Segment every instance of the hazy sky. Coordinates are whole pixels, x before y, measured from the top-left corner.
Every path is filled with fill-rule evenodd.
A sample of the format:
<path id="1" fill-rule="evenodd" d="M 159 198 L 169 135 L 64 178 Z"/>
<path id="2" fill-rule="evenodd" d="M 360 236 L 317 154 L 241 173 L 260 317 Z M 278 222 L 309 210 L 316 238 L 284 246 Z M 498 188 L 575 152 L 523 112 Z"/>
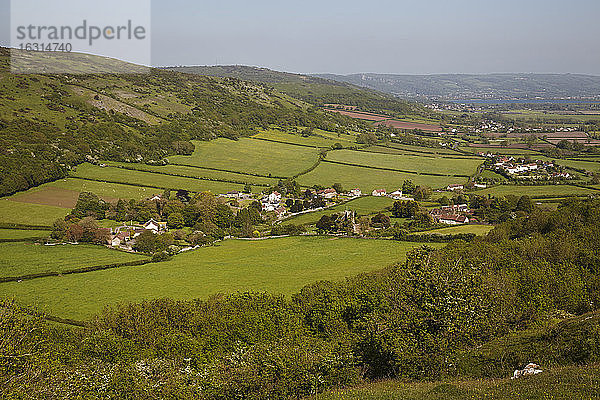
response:
<path id="1" fill-rule="evenodd" d="M 186 65 L 241 64 L 263 66 L 279 70 L 307 73 L 329 72 L 336 73 L 368 72 L 422 74 L 437 73 L 546 72 L 600 74 L 600 0 L 428 0 L 414 1 L 393 0 L 345 1 L 331 0 L 276 1 L 266 0 L 210 0 L 200 1 L 178 0 L 152 0 L 152 65 Z M 2 33 L 0 39 L 5 46 L 8 42 L 8 0 L 0 0 Z"/>

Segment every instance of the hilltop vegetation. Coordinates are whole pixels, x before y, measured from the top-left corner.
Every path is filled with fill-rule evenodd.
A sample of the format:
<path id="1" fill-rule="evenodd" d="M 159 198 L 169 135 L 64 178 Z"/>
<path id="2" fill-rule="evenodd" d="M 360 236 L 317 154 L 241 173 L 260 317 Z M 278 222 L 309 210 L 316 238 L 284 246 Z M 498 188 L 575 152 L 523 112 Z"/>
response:
<path id="1" fill-rule="evenodd" d="M 4 338 L 0 350 L 0 390 L 14 397 L 63 397 L 71 393 L 92 398 L 184 398 L 225 399 L 239 397 L 251 399 L 292 398 L 313 395 L 324 390 L 384 378 L 423 380 L 508 376 L 526 360 L 543 362 L 547 367 L 597 362 L 600 352 L 596 313 L 599 307 L 600 201 L 564 201 L 556 212 L 537 210 L 530 215 L 503 223 L 485 237 L 468 243 L 455 242 L 439 250 L 423 247 L 411 253 L 407 260 L 385 269 L 336 282 L 318 282 L 303 288 L 289 300 L 281 296 L 253 293 L 214 296 L 207 300 L 176 301 L 167 299 L 122 304 L 105 309 L 85 329 L 75 330 L 48 324 L 8 302 L 0 310 L 0 332 Z M 583 315 L 557 324 L 555 319 L 571 315 Z M 458 396 L 454 388 L 442 386 L 448 396 Z M 579 381 L 573 390 L 583 390 Z M 170 268 L 162 267 L 162 273 L 169 273 Z"/>
<path id="2" fill-rule="evenodd" d="M 317 106 L 322 106 L 326 104 L 341 104 L 357 106 L 364 110 L 377 111 L 385 111 L 408 115 L 427 115 L 431 114 L 427 109 L 417 104 L 398 99 L 381 92 L 334 80 L 305 75 L 274 71 L 264 68 L 241 66 L 189 66 L 184 67 L 172 67 L 168 69 L 191 74 L 208 76 L 231 77 L 247 81 L 260 83 L 267 87 L 272 87 L 283 93 Z"/>
<path id="3" fill-rule="evenodd" d="M 206 140 L 222 137 L 234 139 L 256 133 L 257 128 L 266 129 L 272 125 L 283 126 L 305 126 L 336 131 L 357 128 L 363 124 L 344 117 L 321 112 L 300 101 L 269 88 L 231 78 L 224 79 L 152 69 L 148 74 L 94 75 L 16 75 L 10 73 L 8 49 L 0 49 L 0 195 L 6 195 L 66 176 L 70 168 L 87 160 L 105 160 L 158 163 L 167 155 L 191 154 L 194 148 L 190 140 Z"/>

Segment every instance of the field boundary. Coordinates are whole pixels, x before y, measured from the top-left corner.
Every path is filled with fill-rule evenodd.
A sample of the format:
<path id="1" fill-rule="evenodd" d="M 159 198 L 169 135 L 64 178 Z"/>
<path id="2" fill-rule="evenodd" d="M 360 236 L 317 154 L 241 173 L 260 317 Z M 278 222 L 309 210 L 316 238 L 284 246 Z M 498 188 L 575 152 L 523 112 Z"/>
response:
<path id="1" fill-rule="evenodd" d="M 129 182 L 116 181 L 101 179 L 92 178 L 77 176 L 69 176 L 72 178 L 84 180 L 97 182 L 104 183 L 108 183 L 124 185 L 145 188 L 176 191 L 183 188 L 177 188 L 157 186 L 147 185 L 138 184 Z"/>
<path id="2" fill-rule="evenodd" d="M 264 141 L 277 143 L 282 144 L 297 146 L 310 148 L 312 149 L 316 149 L 329 148 L 329 146 L 313 146 L 306 144 L 287 142 L 272 139 L 255 137 L 253 136 L 248 137 L 251 139 Z"/>
<path id="3" fill-rule="evenodd" d="M 387 147 L 389 148 L 395 150 L 404 151 L 408 153 L 416 153 L 414 154 L 405 154 L 408 156 L 424 156 L 428 158 L 440 158 L 449 159 L 464 160 L 466 159 L 479 160 L 482 158 L 474 155 L 468 156 L 462 156 L 459 154 L 454 155 L 448 154 L 439 154 L 422 151 L 409 150 L 401 149 L 393 147 Z M 345 150 L 373 153 L 377 154 L 394 155 L 402 156 L 403 154 L 386 153 L 382 151 L 377 151 L 369 150 L 369 148 L 365 148 L 363 149 L 347 149 Z M 378 146 L 381 147 L 385 147 L 387 146 Z"/>
<path id="4" fill-rule="evenodd" d="M 40 239 L 44 237 L 42 236 L 38 236 L 38 237 L 18 238 L 12 238 L 4 239 L 0 239 L 0 243 L 9 243 L 28 242 L 35 242 L 35 241 Z"/>
<path id="5" fill-rule="evenodd" d="M 270 185 L 262 183 L 255 183 L 244 181 L 238 181 L 206 177 L 197 177 L 189 175 L 180 174 L 165 172 L 153 171 L 145 169 L 140 169 L 126 166 L 118 165 L 109 165 L 105 168 L 118 168 L 128 170 L 169 176 L 200 180 L 205 181 L 218 182 L 238 184 L 244 185 L 246 184 L 250 184 L 254 186 L 270 187 Z M 172 165 L 176 165 L 174 164 L 168 164 L 165 166 Z"/>
<path id="6" fill-rule="evenodd" d="M 171 163 L 170 161 L 168 165 L 180 166 L 184 166 L 186 167 L 202 169 L 214 171 L 231 173 L 244 175 L 257 177 L 277 179 L 287 179 L 291 177 L 286 176 L 280 176 L 268 175 L 253 173 L 229 170 L 217 168 L 200 166 L 181 163 Z"/>
<path id="7" fill-rule="evenodd" d="M 0 229 L 13 230 L 42 230 L 46 231 L 48 230 L 52 230 L 53 228 L 52 226 L 34 225 L 21 224 L 13 223 L 0 223 Z"/>
<path id="8" fill-rule="evenodd" d="M 373 169 L 380 170 L 403 173 L 415 175 L 431 176 L 448 177 L 470 178 L 470 175 L 448 174 L 440 174 L 436 173 L 422 172 L 403 170 L 384 167 L 379 167 L 364 165 L 343 162 L 339 161 L 335 161 L 324 159 L 323 162 L 328 163 L 337 164 L 356 167 Z"/>
<path id="9" fill-rule="evenodd" d="M 97 271 L 117 268 L 131 266 L 141 266 L 147 264 L 152 263 L 151 259 L 146 260 L 134 261 L 122 263 L 117 263 L 102 265 L 79 268 L 69 270 L 62 272 L 48 272 L 12 277 L 0 277 L 0 283 L 15 282 L 27 280 L 31 280 L 41 278 L 84 273 Z"/>

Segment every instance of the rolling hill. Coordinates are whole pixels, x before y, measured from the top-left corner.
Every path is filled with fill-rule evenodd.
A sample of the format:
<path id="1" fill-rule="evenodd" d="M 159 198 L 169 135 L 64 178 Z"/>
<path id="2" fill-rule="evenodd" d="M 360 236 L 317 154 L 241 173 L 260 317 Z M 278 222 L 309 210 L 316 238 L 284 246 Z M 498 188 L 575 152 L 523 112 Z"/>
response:
<path id="1" fill-rule="evenodd" d="M 32 64 L 43 62 L 49 72 L 59 72 L 61 64 L 68 62 L 70 70 L 82 71 L 77 75 L 55 74 L 13 74 L 10 70 L 10 55 L 8 49 L 0 48 L 0 195 L 6 195 L 66 176 L 71 167 L 86 161 L 102 159 L 117 161 L 141 161 L 152 164 L 161 163 L 164 156 L 176 154 L 191 154 L 194 148 L 190 140 L 208 140 L 218 137 L 237 138 L 254 134 L 259 127 L 265 129 L 271 126 L 305 126 L 336 131 L 355 129 L 364 124 L 346 117 L 323 112 L 302 101 L 274 89 L 239 79 L 211 77 L 154 69 L 142 71 L 137 66 L 106 58 L 78 54 L 40 55 L 31 59 Z M 98 66 L 105 68 L 114 64 L 117 74 L 90 74 Z"/>
<path id="2" fill-rule="evenodd" d="M 431 113 L 423 107 L 417 104 L 398 99 L 377 89 L 361 87 L 351 83 L 342 82 L 338 80 L 306 75 L 275 71 L 265 68 L 236 65 L 231 66 L 203 66 L 169 67 L 165 69 L 192 74 L 217 77 L 232 78 L 259 83 L 275 89 L 288 95 L 318 106 L 326 104 L 343 104 L 357 106 L 366 111 L 390 111 L 406 115 L 426 115 Z"/>

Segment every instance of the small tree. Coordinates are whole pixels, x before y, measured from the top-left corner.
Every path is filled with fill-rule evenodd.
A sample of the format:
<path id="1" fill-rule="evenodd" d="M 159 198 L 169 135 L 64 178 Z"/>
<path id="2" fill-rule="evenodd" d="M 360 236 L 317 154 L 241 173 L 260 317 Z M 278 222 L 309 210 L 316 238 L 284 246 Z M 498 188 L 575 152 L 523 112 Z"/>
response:
<path id="1" fill-rule="evenodd" d="M 341 183 L 334 183 L 332 187 L 338 193 L 343 193 L 344 191 L 344 189 Z"/>
<path id="2" fill-rule="evenodd" d="M 179 229 L 184 227 L 184 220 L 183 215 L 179 212 L 175 212 L 170 214 L 167 220 L 167 226 L 171 229 Z"/>

